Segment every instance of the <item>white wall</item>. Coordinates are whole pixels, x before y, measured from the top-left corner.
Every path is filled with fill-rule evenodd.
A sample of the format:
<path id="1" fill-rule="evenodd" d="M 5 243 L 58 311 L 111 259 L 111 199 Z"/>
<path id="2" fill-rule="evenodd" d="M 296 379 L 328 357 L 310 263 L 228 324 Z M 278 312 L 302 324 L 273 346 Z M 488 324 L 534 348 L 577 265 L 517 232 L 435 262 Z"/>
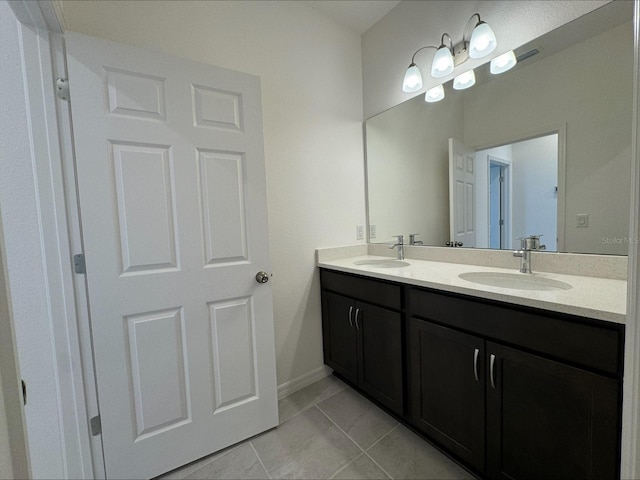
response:
<path id="1" fill-rule="evenodd" d="M 512 241 L 518 238 L 533 235 L 544 235 L 540 242 L 549 250 L 557 251 L 557 195 L 555 191 L 558 181 L 558 135 L 551 135 L 517 143 L 512 145 L 512 171 L 513 211 L 518 213 L 513 215 L 512 222 Z"/>
<path id="2" fill-rule="evenodd" d="M 314 264 L 314 248 L 355 243 L 355 224 L 365 224 L 362 120 L 361 58 L 360 37 L 305 5 L 294 2 L 194 1 L 114 1 L 102 2 L 66 1 L 62 4 L 68 29 L 261 76 L 262 84 L 269 224 L 273 278 L 278 383 L 282 384 L 323 366 L 319 281 Z"/>
<path id="3" fill-rule="evenodd" d="M 58 416 L 59 407 L 55 365 L 56 354 L 50 330 L 45 265 L 39 221 L 34 161 L 30 147 L 30 128 L 27 119 L 20 49 L 20 27 L 7 2 L 0 2 L 0 56 L 2 63 L 0 70 L 0 83 L 6 87 L 0 90 L 0 211 L 3 219 L 8 278 L 16 336 L 24 344 L 30 345 L 30 351 L 19 350 L 20 372 L 28 387 L 30 400 L 27 406 L 27 432 L 38 432 L 30 437 L 30 449 L 38 454 L 32 458 L 32 474 L 38 478 L 59 477 L 64 474 L 62 431 Z"/>
<path id="4" fill-rule="evenodd" d="M 436 80 L 423 73 L 425 84 L 422 92 L 408 94 L 401 91 L 402 79 L 415 51 L 425 45 L 439 45 L 441 34 L 447 32 L 452 36 L 454 44 L 461 41 L 465 24 L 473 13 L 478 12 L 494 29 L 499 42 L 496 55 L 513 49 L 604 4 L 608 0 L 543 0 L 531 1 L 511 0 L 499 1 L 483 0 L 463 1 L 436 0 L 432 1 L 403 1 L 363 35 L 362 43 L 364 118 L 368 118 L 421 93 L 427 89 L 448 80 L 454 76 Z M 427 73 L 434 51 L 429 49 L 421 52 L 416 56 L 416 63 Z M 470 68 L 486 62 L 486 58 L 467 62 Z"/>

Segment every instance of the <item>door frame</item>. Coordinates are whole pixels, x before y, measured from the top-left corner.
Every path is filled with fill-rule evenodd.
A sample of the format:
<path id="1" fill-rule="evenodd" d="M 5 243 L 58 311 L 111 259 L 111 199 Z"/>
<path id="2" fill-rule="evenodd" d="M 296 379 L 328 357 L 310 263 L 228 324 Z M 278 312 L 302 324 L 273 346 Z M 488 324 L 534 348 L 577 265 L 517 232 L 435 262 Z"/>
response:
<path id="1" fill-rule="evenodd" d="M 81 229 L 77 200 L 69 104 L 56 96 L 53 78 L 67 77 L 64 43 L 64 27 L 56 13 L 57 2 L 50 0 L 9 2 L 20 25 L 21 49 L 24 76 L 25 104 L 30 132 L 32 159 L 37 196 L 33 200 L 39 212 L 38 229 L 42 246 L 42 268 L 45 272 L 47 290 L 40 293 L 48 307 L 48 317 L 37 320 L 38 328 L 49 333 L 46 345 L 31 344 L 16 337 L 18 354 L 41 359 L 40 364 L 49 367 L 58 395 L 46 401 L 43 412 L 25 409 L 29 457 L 32 474 L 46 473 L 59 478 L 106 478 L 102 453 L 101 436 L 91 436 L 89 420 L 99 413 L 95 381 L 85 278 L 73 272 L 72 256 L 82 251 Z M 38 465 L 38 445 L 59 445 L 60 466 Z M 37 423 L 42 416 L 50 417 L 52 422 L 58 425 L 59 430 L 45 431 Z M 48 353 L 42 346 L 54 351 L 53 363 Z M 9 283 L 17 273 L 9 271 Z"/>
<path id="2" fill-rule="evenodd" d="M 488 154 L 487 168 L 488 172 L 487 177 L 489 184 L 487 188 L 487 198 L 488 218 L 490 224 L 490 209 L 491 205 L 490 188 L 490 170 L 492 164 L 500 165 L 506 173 L 503 184 L 502 191 L 505 195 L 504 199 L 501 198 L 501 212 L 504 206 L 503 215 L 508 219 L 505 223 L 505 228 L 501 230 L 501 244 L 504 243 L 504 249 L 511 249 L 512 237 L 512 162 L 508 160 L 502 159 Z M 488 244 L 490 247 L 490 227 L 488 228 L 489 240 Z"/>

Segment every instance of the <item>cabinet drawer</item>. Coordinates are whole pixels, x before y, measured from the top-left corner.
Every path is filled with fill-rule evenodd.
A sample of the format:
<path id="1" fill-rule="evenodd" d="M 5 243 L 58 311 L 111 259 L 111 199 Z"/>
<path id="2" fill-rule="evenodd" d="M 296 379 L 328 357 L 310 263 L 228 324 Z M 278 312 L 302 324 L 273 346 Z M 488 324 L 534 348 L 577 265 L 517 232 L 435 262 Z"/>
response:
<path id="1" fill-rule="evenodd" d="M 401 310 L 401 286 L 376 279 L 368 279 L 347 274 L 339 273 L 333 271 L 321 270 L 321 285 L 323 289 L 334 291 L 342 295 L 347 296 L 373 304 L 397 310 Z"/>
<path id="2" fill-rule="evenodd" d="M 561 314 L 555 314 L 529 309 L 510 308 L 474 300 L 451 296 L 417 288 L 410 288 L 408 294 L 408 308 L 412 315 L 420 317 L 486 337 L 515 345 L 542 353 L 560 359 L 615 375 L 621 375 L 624 327 L 616 324 L 606 324 Z"/>

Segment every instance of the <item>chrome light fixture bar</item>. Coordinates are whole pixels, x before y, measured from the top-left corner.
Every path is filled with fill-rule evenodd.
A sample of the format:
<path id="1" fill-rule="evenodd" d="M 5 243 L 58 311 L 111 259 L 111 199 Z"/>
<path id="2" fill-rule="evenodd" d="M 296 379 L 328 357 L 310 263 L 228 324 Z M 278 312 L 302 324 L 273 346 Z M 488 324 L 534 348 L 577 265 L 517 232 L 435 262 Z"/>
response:
<path id="1" fill-rule="evenodd" d="M 497 46 L 497 42 L 495 34 L 489 25 L 481 19 L 479 14 L 475 13 L 470 18 L 464 28 L 462 42 L 454 46 L 452 38 L 447 32 L 441 35 L 440 47 L 430 46 L 421 47 L 413 54 L 411 62 L 405 74 L 403 82 L 403 91 L 409 93 L 417 92 L 423 88 L 422 76 L 419 68 L 415 62 L 415 55 L 425 49 L 431 48 L 437 50 L 432 60 L 430 72 L 433 78 L 441 78 L 450 75 L 458 65 L 462 64 L 469 58 L 482 58 L 493 52 Z M 457 76 L 454 80 L 454 89 L 460 89 L 468 88 L 475 84 L 475 75 L 473 69 Z M 492 73 L 501 73 L 515 66 L 515 56 L 510 52 L 513 58 L 501 56 L 496 59 L 496 66 L 494 70 L 494 61 L 491 62 Z M 433 93 L 437 91 L 438 95 L 425 95 L 425 101 L 429 102 L 441 100 L 444 96 L 444 91 L 440 89 L 441 85 L 432 89 Z M 473 25 L 471 36 L 467 39 L 467 33 L 471 25 Z M 445 42 L 445 36 L 448 40 L 448 46 Z M 476 16 L 478 20 L 473 23 Z"/>

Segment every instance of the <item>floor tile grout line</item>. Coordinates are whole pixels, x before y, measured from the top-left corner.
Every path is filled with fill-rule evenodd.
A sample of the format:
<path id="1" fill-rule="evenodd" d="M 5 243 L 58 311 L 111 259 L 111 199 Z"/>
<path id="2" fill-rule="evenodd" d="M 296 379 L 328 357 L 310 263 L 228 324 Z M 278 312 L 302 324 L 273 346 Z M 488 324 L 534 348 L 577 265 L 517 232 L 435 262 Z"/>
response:
<path id="1" fill-rule="evenodd" d="M 329 480 L 330 480 L 334 479 L 336 475 L 337 475 L 351 465 L 358 459 L 365 455 L 364 451 L 356 457 L 351 461 L 342 467 L 340 468 L 329 477 Z"/>
<path id="2" fill-rule="evenodd" d="M 394 478 L 372 458 L 359 444 L 332 419 L 321 408 L 316 405 L 315 407 L 333 424 L 358 448 L 360 449 L 362 453 L 368 457 L 381 471 L 391 479 Z M 394 430 L 399 426 L 399 424 L 395 426 L 368 448 L 372 447 Z M 359 458 L 361 455 L 360 455 L 355 458 Z M 334 475 L 335 475 L 339 472 L 335 472 Z M 346 465 L 348 465 L 352 462 L 350 462 Z M 352 461 L 356 460 L 354 458 Z"/>
<path id="3" fill-rule="evenodd" d="M 394 426 L 387 432 L 379 438 L 371 445 L 366 449 L 368 450 L 369 450 L 379 443 L 381 441 L 401 425 L 398 421 L 395 426 Z M 365 449 L 365 452 L 366 454 L 366 450 Z"/>
<path id="4" fill-rule="evenodd" d="M 252 442 L 253 441 L 248 442 L 255 454 L 267 475 L 269 480 L 273 479 L 270 473 L 263 462 L 260 456 Z"/>
<path id="5" fill-rule="evenodd" d="M 364 451 L 364 454 L 390 478 L 388 479 L 394 479 L 394 477 L 375 460 L 368 452 L 370 450 L 395 430 L 400 427 L 401 423 L 397 422 L 396 425 L 383 435 Z"/>
<path id="6" fill-rule="evenodd" d="M 364 455 L 376 465 L 389 479 L 393 480 L 394 478 L 391 474 L 382 467 L 374 458 L 366 452 L 365 450 Z"/>

